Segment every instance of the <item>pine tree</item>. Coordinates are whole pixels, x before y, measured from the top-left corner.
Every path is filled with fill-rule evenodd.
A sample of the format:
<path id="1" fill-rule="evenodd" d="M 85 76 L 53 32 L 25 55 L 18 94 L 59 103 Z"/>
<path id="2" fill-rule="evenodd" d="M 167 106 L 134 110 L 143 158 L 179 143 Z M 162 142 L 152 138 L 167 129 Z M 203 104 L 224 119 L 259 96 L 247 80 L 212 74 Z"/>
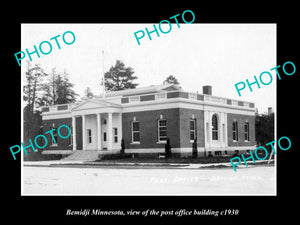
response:
<path id="1" fill-rule="evenodd" d="M 104 80 L 105 89 L 108 91 L 114 91 L 137 88 L 135 87 L 139 85 L 137 84 L 132 82 L 138 77 L 134 76 L 133 77 L 134 70 L 130 67 L 125 67 L 125 65 L 122 61 L 118 60 L 116 60 L 116 64 L 109 69 L 109 71 L 104 74 L 105 82 Z"/>
<path id="2" fill-rule="evenodd" d="M 44 79 L 47 75 L 44 71 L 40 66 L 41 65 L 35 64 L 33 67 L 28 60 L 27 63 L 27 69 L 25 73 L 25 84 L 23 87 L 23 100 L 27 103 L 23 110 L 24 136 L 24 141 L 33 138 L 39 132 L 39 128 L 40 124 L 39 125 L 40 117 L 39 112 L 35 110 L 37 104 L 42 90 L 42 83 Z M 38 125 L 37 123 L 38 120 Z"/>
<path id="3" fill-rule="evenodd" d="M 94 95 L 90 87 L 87 87 L 84 92 L 84 99 L 90 99 L 94 97 Z"/>
<path id="4" fill-rule="evenodd" d="M 44 71 L 40 66 L 41 65 L 35 64 L 33 67 L 28 60 L 27 65 L 27 71 L 25 72 L 25 76 L 26 80 L 25 84 L 23 87 L 23 93 L 24 91 L 23 100 L 28 103 L 27 104 L 29 112 L 32 114 L 34 113 L 35 105 L 36 104 L 43 89 L 43 85 L 42 83 L 47 75 Z"/>
<path id="5" fill-rule="evenodd" d="M 73 89 L 74 86 L 75 85 L 69 82 L 68 74 L 65 71 L 64 74 L 60 75 L 60 74 L 58 75 L 56 81 L 55 79 L 56 95 L 55 104 L 67 104 L 72 103 L 76 101 L 76 97 L 77 95 Z"/>
<path id="6" fill-rule="evenodd" d="M 165 80 L 163 83 L 174 84 L 178 85 L 179 83 L 177 79 L 177 78 L 172 75 L 169 75 Z"/>
<path id="7" fill-rule="evenodd" d="M 44 92 L 42 96 L 40 97 L 39 102 L 39 106 L 43 106 L 59 104 L 65 104 L 72 103 L 76 101 L 76 96 L 78 96 L 73 89 L 74 85 L 74 84 L 70 83 L 68 75 L 64 70 L 64 74 L 57 73 L 54 68 L 53 68 L 47 83 L 43 84 L 43 88 Z"/>

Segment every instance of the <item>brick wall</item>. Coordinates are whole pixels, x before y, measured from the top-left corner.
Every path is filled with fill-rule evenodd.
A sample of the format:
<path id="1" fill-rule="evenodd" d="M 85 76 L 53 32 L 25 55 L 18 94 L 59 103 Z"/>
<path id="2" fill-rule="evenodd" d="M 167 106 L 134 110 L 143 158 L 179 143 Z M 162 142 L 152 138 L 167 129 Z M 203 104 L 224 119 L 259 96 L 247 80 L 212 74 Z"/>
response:
<path id="1" fill-rule="evenodd" d="M 228 127 L 228 146 L 252 146 L 256 144 L 255 137 L 255 116 L 244 115 L 236 114 L 232 114 L 228 113 L 227 117 Z M 238 123 L 238 141 L 233 141 L 233 122 L 236 120 Z M 244 124 L 247 119 L 249 123 L 249 142 L 245 141 L 245 139 Z"/>
<path id="2" fill-rule="evenodd" d="M 180 108 L 180 142 L 181 146 L 179 147 L 191 147 L 192 149 L 192 144 L 190 141 L 190 119 L 192 119 L 192 115 L 194 115 L 194 119 L 196 119 L 196 125 L 197 141 L 198 147 L 204 147 L 204 111 L 202 110 L 198 110 L 190 109 Z"/>
<path id="3" fill-rule="evenodd" d="M 123 132 L 123 136 L 125 143 L 126 149 L 149 148 L 164 148 L 164 144 L 158 144 L 158 126 L 157 122 L 160 118 L 160 115 L 163 115 L 163 118 L 167 120 L 167 134 L 170 139 L 171 144 L 172 148 L 188 147 L 192 148 L 192 144 L 190 141 L 190 119 L 192 119 L 192 114 L 196 120 L 197 138 L 198 147 L 204 147 L 204 112 L 200 110 L 189 109 L 181 108 L 175 108 L 173 109 L 155 110 L 144 112 L 123 113 L 122 117 L 123 125 L 122 124 Z M 131 144 L 132 137 L 131 130 L 131 123 L 135 117 L 136 121 L 140 121 L 140 144 Z"/>
<path id="4" fill-rule="evenodd" d="M 69 140 L 60 138 L 58 134 L 57 135 L 57 146 L 51 146 L 52 140 L 51 133 L 44 134 L 46 132 L 52 129 L 51 127 L 54 122 L 55 126 L 56 131 L 60 125 L 67 125 L 70 127 L 72 124 L 72 119 L 70 118 L 64 118 L 62 119 L 44 120 L 43 123 L 43 135 L 48 138 L 47 139 L 48 143 L 44 150 L 71 150 L 72 148 L 73 147 L 69 145 Z M 60 131 L 62 136 L 67 136 L 67 132 L 68 132 L 66 128 L 61 128 Z"/>
<path id="5" fill-rule="evenodd" d="M 158 120 L 160 119 L 160 115 L 163 115 L 163 119 L 167 119 L 167 136 L 169 137 L 172 148 L 176 148 L 180 147 L 179 122 L 179 111 L 180 110 L 177 108 L 172 109 L 154 110 L 142 112 L 138 112 L 122 113 L 122 127 L 123 137 L 125 142 L 125 146 L 127 149 L 148 148 L 164 148 L 164 144 L 158 143 Z M 131 130 L 131 123 L 134 117 L 140 122 L 140 144 L 131 144 L 132 137 Z"/>

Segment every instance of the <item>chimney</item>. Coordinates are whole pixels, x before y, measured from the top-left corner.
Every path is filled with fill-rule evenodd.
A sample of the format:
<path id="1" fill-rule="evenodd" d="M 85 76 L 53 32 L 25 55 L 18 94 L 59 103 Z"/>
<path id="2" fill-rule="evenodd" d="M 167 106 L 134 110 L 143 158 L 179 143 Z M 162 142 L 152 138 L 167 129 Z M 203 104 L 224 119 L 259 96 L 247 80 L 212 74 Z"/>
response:
<path id="1" fill-rule="evenodd" d="M 268 115 L 272 114 L 273 112 L 273 111 L 272 107 L 268 107 Z"/>
<path id="2" fill-rule="evenodd" d="M 210 95 L 212 95 L 212 86 L 208 85 L 204 86 L 203 87 L 203 94 Z"/>

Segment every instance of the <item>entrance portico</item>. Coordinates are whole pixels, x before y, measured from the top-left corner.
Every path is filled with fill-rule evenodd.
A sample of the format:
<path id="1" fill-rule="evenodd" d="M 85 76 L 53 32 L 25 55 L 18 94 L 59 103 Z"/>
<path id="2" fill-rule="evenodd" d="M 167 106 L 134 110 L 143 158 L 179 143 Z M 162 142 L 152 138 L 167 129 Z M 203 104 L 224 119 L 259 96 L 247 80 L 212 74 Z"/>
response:
<path id="1" fill-rule="evenodd" d="M 120 145 L 122 137 L 122 117 L 121 108 L 118 104 L 110 103 L 103 101 L 88 100 L 73 108 L 71 113 L 72 115 L 72 123 L 73 131 L 76 131 L 76 117 L 82 117 L 82 137 L 77 137 L 75 132 L 73 132 L 73 151 L 78 150 L 76 143 L 77 138 L 82 138 L 82 150 L 102 150 L 115 151 L 120 149 Z"/>

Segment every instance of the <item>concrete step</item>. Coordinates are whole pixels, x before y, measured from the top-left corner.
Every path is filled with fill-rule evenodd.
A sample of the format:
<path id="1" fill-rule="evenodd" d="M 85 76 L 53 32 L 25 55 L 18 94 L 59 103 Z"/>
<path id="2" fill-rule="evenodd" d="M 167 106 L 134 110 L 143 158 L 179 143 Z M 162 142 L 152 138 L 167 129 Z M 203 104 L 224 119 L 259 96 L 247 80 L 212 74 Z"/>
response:
<path id="1" fill-rule="evenodd" d="M 67 157 L 61 160 L 68 161 L 74 161 L 78 160 L 93 161 L 99 159 L 99 151 L 95 150 L 78 150 L 76 151 Z"/>

